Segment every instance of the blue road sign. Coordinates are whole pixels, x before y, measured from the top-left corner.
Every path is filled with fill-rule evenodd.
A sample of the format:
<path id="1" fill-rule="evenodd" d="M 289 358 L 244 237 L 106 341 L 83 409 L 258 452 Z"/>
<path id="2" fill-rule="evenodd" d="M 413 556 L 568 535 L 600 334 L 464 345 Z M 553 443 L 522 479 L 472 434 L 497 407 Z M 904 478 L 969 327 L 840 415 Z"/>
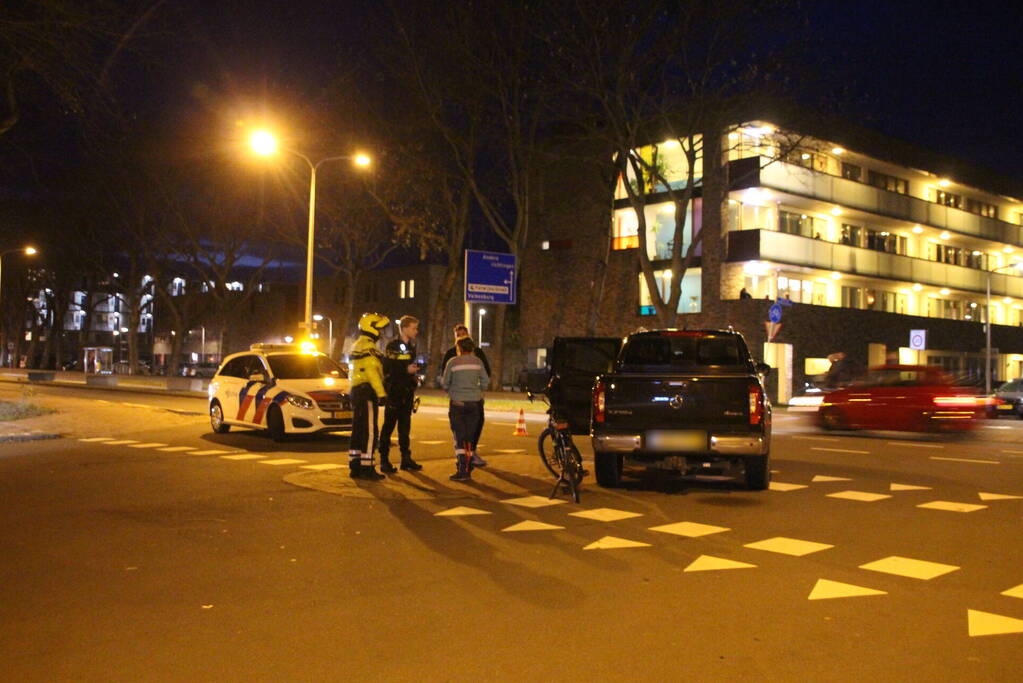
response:
<path id="1" fill-rule="evenodd" d="M 776 303 L 769 308 L 768 317 L 769 321 L 773 323 L 778 323 L 781 321 L 783 312 L 780 304 Z"/>
<path id="2" fill-rule="evenodd" d="M 472 303 L 516 304 L 516 258 L 513 254 L 469 250 L 465 250 L 465 301 Z"/>

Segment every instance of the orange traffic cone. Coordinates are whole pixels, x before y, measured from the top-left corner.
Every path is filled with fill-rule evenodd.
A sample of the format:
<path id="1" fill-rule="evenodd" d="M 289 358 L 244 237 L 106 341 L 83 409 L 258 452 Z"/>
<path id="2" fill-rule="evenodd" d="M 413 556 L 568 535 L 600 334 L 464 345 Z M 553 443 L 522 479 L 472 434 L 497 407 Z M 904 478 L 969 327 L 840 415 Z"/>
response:
<path id="1" fill-rule="evenodd" d="M 529 436 L 526 429 L 526 425 L 524 415 L 524 409 L 520 408 L 518 417 L 513 436 Z"/>

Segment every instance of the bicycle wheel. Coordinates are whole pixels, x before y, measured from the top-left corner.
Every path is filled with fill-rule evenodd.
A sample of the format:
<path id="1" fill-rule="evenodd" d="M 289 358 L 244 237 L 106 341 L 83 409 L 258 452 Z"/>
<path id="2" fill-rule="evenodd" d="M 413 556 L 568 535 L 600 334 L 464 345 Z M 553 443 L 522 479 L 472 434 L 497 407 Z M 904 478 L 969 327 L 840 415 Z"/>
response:
<path id="1" fill-rule="evenodd" d="M 545 466 L 554 477 L 560 477 L 561 471 L 561 467 L 554 452 L 553 437 L 554 432 L 553 428 L 548 427 L 538 436 L 538 449 L 541 460 Z"/>
<path id="2" fill-rule="evenodd" d="M 569 442 L 559 449 L 558 455 L 563 463 L 565 473 L 566 487 L 571 494 L 575 503 L 580 503 L 579 486 L 582 480 L 582 475 L 581 456 L 574 444 Z"/>

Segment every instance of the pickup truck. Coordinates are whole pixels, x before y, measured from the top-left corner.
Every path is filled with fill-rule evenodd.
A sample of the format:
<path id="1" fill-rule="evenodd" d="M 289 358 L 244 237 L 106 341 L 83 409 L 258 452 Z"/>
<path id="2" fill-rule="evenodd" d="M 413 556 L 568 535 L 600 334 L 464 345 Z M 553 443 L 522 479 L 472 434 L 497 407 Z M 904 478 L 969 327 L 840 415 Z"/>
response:
<path id="1" fill-rule="evenodd" d="M 770 367 L 753 361 L 742 335 L 731 330 L 680 330 L 668 329 L 632 334 L 626 338 L 608 371 L 597 375 L 593 386 L 590 429 L 598 484 L 604 487 L 620 487 L 625 464 L 672 471 L 685 475 L 741 476 L 749 489 L 762 490 L 768 487 L 770 472 L 771 407 L 763 382 Z"/>

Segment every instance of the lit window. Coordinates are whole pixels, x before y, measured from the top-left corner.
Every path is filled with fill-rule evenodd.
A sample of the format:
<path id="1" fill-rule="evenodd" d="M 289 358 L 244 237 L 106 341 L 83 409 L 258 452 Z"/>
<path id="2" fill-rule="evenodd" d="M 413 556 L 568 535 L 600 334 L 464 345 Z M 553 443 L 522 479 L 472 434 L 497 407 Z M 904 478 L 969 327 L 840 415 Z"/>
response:
<path id="1" fill-rule="evenodd" d="M 415 282 L 413 278 L 408 281 L 408 298 L 413 299 L 415 295 Z"/>
<path id="2" fill-rule="evenodd" d="M 550 248 L 550 242 L 545 240 L 541 244 L 541 249 L 544 250 L 549 250 Z"/>
<path id="3" fill-rule="evenodd" d="M 404 299 L 406 298 L 406 281 L 401 279 L 399 289 L 399 298 Z"/>

